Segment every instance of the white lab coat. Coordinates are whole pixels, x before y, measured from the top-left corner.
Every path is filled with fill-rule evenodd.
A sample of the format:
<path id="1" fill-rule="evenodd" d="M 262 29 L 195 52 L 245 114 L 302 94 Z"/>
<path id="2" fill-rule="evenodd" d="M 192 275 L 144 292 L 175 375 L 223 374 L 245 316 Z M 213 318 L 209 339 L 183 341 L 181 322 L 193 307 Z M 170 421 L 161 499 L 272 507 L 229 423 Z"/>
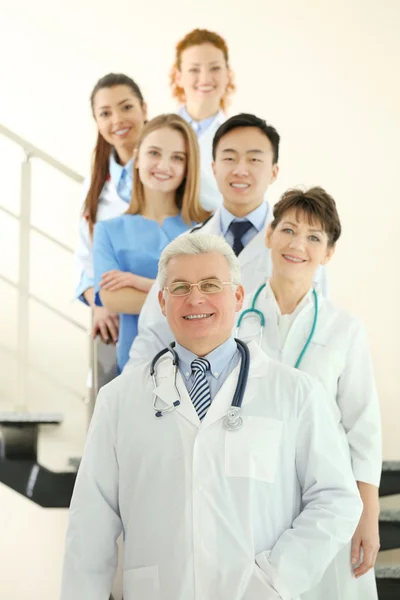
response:
<path id="1" fill-rule="evenodd" d="M 379 405 L 366 331 L 361 322 L 347 312 L 336 307 L 318 291 L 319 312 L 316 330 L 299 368 L 319 380 L 326 390 L 330 410 L 336 423 L 343 428 L 345 435 L 343 440 L 350 453 L 355 480 L 379 486 L 382 460 L 381 451 L 381 425 Z M 284 345 L 280 345 L 275 299 L 266 288 L 257 299 L 256 307 L 266 317 L 261 347 L 268 356 L 293 367 L 310 333 L 314 315 L 314 304 L 312 295 L 297 315 L 287 335 Z M 350 545 L 340 553 L 327 570 L 319 586 L 301 597 L 305 600 L 377 600 L 377 595 L 373 570 L 358 579 L 354 579 L 350 562 Z M 257 317 L 251 316 L 244 320 L 237 336 L 246 341 L 254 340 L 259 343 L 260 325 Z M 243 309 L 250 308 L 254 293 L 247 295 Z"/>
<path id="2" fill-rule="evenodd" d="M 86 218 L 81 217 L 79 224 L 79 239 L 75 254 L 77 289 L 85 273 L 91 280 L 94 277 L 92 240 L 89 231 L 89 227 Z M 127 210 L 128 204 L 123 200 L 119 196 L 115 185 L 111 178 L 106 181 L 100 194 L 96 220 L 99 221 L 104 220 L 118 216 L 122 214 Z M 90 178 L 87 178 L 83 185 L 83 195 L 85 199 L 90 186 Z"/>
<path id="3" fill-rule="evenodd" d="M 203 208 L 214 213 L 223 203 L 223 198 L 219 190 L 213 173 L 212 166 L 213 159 L 212 156 L 212 143 L 215 134 L 220 125 L 227 119 L 223 111 L 219 111 L 209 128 L 201 134 L 198 140 L 200 151 L 200 202 Z"/>
<path id="4" fill-rule="evenodd" d="M 167 322 L 161 311 L 158 300 L 159 285 L 157 280 L 148 294 L 140 314 L 138 325 L 138 333 L 132 345 L 128 365 L 141 364 L 149 360 L 160 350 L 164 348 L 172 341 L 173 337 Z M 270 210 L 264 227 L 244 248 L 238 257 L 241 268 L 241 282 L 246 292 L 251 292 L 259 286 L 259 282 L 264 280 L 272 274 L 272 264 L 269 250 L 265 243 L 266 230 L 272 216 Z M 193 232 L 222 235 L 221 227 L 220 208 L 205 224 L 194 228 Z M 325 295 L 328 294 L 327 275 L 325 269 L 321 269 L 317 278 Z M 190 235 L 189 232 L 182 235 Z"/>
<path id="5" fill-rule="evenodd" d="M 129 369 L 100 391 L 72 499 L 66 543 L 61 600 L 108 600 L 116 567 L 118 536 L 124 532 L 124 600 L 293 600 L 317 582 L 333 557 L 351 538 L 361 513 L 361 502 L 337 426 L 332 421 L 322 386 L 307 375 L 271 360 L 253 344 L 249 377 L 242 408 L 244 426 L 239 431 L 229 432 L 223 426 L 223 419 L 231 403 L 238 379 L 239 365 L 233 370 L 214 399 L 201 424 L 179 373 L 176 380 L 182 404 L 174 411 L 156 419 L 152 405 L 154 392 L 148 364 Z M 171 356 L 160 359 L 157 370 L 159 403 L 166 406 L 176 399 Z"/>

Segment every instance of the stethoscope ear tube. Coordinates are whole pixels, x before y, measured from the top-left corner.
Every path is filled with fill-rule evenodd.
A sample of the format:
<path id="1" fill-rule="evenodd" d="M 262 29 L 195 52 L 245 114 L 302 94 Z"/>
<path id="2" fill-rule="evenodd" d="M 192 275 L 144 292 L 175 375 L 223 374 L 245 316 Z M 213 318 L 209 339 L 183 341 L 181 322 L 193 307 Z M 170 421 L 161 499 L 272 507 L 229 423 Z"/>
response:
<path id="1" fill-rule="evenodd" d="M 173 359 L 173 364 L 176 368 L 177 367 L 179 363 L 179 359 L 177 353 L 174 348 L 176 342 L 172 342 L 167 348 L 165 348 L 159 352 L 157 354 L 153 359 L 151 362 L 150 367 L 150 373 L 151 377 L 154 377 L 156 368 L 156 365 L 158 361 L 162 356 L 168 352 L 171 352 Z"/>
<path id="2" fill-rule="evenodd" d="M 250 359 L 249 351 L 247 345 L 241 340 L 235 338 L 236 343 L 238 348 L 241 355 L 241 363 L 242 361 L 239 377 L 239 385 L 238 385 L 232 402 L 232 406 L 239 408 L 241 408 L 246 387 L 249 373 Z"/>
<path id="3" fill-rule="evenodd" d="M 318 296 L 315 289 L 312 290 L 314 301 L 314 317 L 313 322 L 310 333 L 304 346 L 298 358 L 294 368 L 298 369 L 303 358 L 310 344 L 314 334 L 317 323 L 318 318 L 319 310 Z"/>
<path id="4" fill-rule="evenodd" d="M 157 353 L 157 354 L 153 359 L 151 362 L 150 367 L 150 375 L 153 379 L 155 375 L 156 365 L 159 359 L 171 349 L 168 348 L 170 347 L 166 348 Z"/>
<path id="5" fill-rule="evenodd" d="M 157 387 L 157 381 L 155 372 L 157 363 L 162 356 L 168 352 L 172 353 L 172 361 L 174 368 L 174 383 L 177 394 L 179 397 L 179 392 L 176 386 L 176 380 L 179 362 L 179 358 L 175 349 L 174 350 L 175 342 L 172 342 L 168 347 L 162 350 L 155 356 L 151 362 L 150 367 L 150 376 L 152 377 L 153 383 L 155 390 Z M 175 408 L 180 405 L 180 399 L 174 401 L 170 408 L 162 410 L 158 410 L 156 405 L 157 403 L 157 396 L 155 396 L 153 404 L 153 409 L 154 407 L 156 417 L 162 417 L 164 413 L 169 412 Z"/>

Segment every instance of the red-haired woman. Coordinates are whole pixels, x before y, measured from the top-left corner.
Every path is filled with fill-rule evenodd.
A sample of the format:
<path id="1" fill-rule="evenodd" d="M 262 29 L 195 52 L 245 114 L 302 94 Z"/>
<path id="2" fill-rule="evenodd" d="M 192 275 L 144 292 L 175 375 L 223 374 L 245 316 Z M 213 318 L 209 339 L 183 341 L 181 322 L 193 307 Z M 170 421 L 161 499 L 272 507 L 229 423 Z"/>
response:
<path id="1" fill-rule="evenodd" d="M 212 140 L 216 131 L 224 120 L 229 96 L 235 89 L 233 82 L 233 75 L 229 65 L 229 54 L 227 45 L 223 38 L 216 33 L 203 29 L 195 29 L 188 34 L 176 45 L 175 63 L 171 71 L 170 81 L 173 95 L 180 104 L 179 114 L 191 125 L 196 133 L 200 148 L 201 163 L 200 188 L 200 202 L 204 209 L 214 212 L 222 203 L 222 197 L 217 187 L 212 170 Z"/>

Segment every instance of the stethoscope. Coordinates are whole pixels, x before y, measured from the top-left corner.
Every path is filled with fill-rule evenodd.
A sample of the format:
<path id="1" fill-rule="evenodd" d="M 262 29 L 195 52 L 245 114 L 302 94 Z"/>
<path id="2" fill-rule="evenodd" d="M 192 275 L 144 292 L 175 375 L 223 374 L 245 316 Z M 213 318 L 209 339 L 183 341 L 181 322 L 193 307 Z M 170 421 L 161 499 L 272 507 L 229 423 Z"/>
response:
<path id="1" fill-rule="evenodd" d="M 239 336 L 239 330 L 244 319 L 251 315 L 257 315 L 260 321 L 259 345 L 261 346 L 265 324 L 265 318 L 262 312 L 256 308 L 256 303 L 260 294 L 266 286 L 265 283 L 259 287 L 255 294 L 250 308 L 243 311 L 238 320 L 236 331 L 236 336 Z M 315 330 L 318 318 L 319 309 L 318 302 L 318 297 L 314 287 L 312 291 L 314 300 L 314 315 L 313 322 L 310 333 L 302 350 L 293 368 L 299 368 L 301 362 L 310 343 L 311 343 Z"/>
<path id="2" fill-rule="evenodd" d="M 239 339 L 235 339 L 236 344 L 241 356 L 241 361 L 239 375 L 237 384 L 232 403 L 223 421 L 224 427 L 230 431 L 235 431 L 241 428 L 243 424 L 243 420 L 240 413 L 248 378 L 250 363 L 250 355 L 247 345 Z M 179 357 L 174 347 L 176 343 L 171 343 L 168 347 L 159 352 L 153 359 L 150 366 L 150 374 L 152 378 L 155 389 L 157 388 L 156 369 L 157 363 L 162 356 L 168 352 L 172 354 L 172 362 L 174 369 L 174 387 L 178 398 L 170 405 L 163 408 L 158 408 L 158 397 L 155 393 L 153 404 L 156 417 L 160 417 L 175 410 L 181 403 L 180 394 L 177 385 L 177 376 L 179 365 Z"/>

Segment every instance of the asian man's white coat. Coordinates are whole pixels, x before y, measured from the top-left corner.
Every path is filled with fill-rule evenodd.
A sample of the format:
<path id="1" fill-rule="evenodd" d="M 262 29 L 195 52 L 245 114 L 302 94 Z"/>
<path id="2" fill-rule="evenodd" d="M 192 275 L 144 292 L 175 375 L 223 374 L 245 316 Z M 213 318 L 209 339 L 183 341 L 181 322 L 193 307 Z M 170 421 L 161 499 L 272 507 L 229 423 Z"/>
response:
<path id="1" fill-rule="evenodd" d="M 352 537 L 361 513 L 361 503 L 348 458 L 339 439 L 340 433 L 330 415 L 322 386 L 308 376 L 270 359 L 252 343 L 250 372 L 242 409 L 244 424 L 239 431 L 230 432 L 223 427 L 223 419 L 231 403 L 237 383 L 239 366 L 234 369 L 215 397 L 201 424 L 180 375 L 177 381 L 181 402 L 175 411 L 156 419 L 153 407 L 154 392 L 148 364 L 129 369 L 101 390 L 91 424 L 72 500 L 66 544 L 61 600 L 108 600 L 117 563 L 117 540 L 122 530 L 124 534 L 124 600 L 297 600 L 300 594 L 316 584 L 335 555 Z M 160 359 L 157 371 L 159 403 L 166 406 L 176 400 L 171 358 Z"/>

